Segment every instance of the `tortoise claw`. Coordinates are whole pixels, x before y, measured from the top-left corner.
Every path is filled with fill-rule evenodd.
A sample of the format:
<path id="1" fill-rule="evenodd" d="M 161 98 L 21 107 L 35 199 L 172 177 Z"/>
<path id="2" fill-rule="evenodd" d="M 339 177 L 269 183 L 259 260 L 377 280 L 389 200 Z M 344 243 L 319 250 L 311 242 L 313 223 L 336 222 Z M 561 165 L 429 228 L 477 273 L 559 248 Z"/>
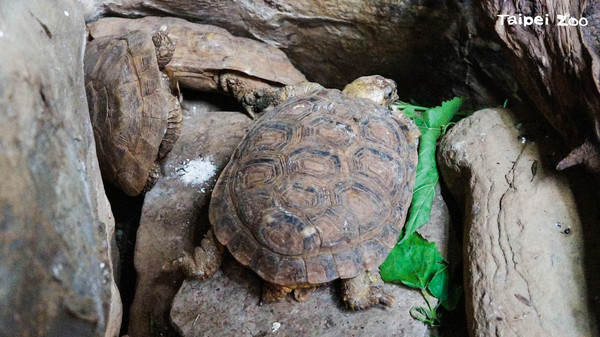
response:
<path id="1" fill-rule="evenodd" d="M 256 119 L 256 115 L 255 115 L 253 106 L 245 104 L 243 104 L 243 106 L 247 114 L 250 118 L 254 120 Z"/>

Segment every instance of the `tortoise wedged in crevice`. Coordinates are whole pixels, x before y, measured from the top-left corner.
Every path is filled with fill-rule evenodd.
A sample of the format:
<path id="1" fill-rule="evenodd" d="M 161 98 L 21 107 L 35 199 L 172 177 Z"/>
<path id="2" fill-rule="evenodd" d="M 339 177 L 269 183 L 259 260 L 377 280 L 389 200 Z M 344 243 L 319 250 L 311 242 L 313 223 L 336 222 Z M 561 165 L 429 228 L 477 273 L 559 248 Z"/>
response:
<path id="1" fill-rule="evenodd" d="M 84 63 L 86 90 L 90 115 L 93 128 L 100 168 L 104 180 L 119 187 L 127 194 L 133 196 L 137 195 L 153 186 L 160 172 L 157 162 L 171 150 L 180 133 L 182 118 L 181 108 L 177 97 L 173 95 L 169 79 L 158 68 L 168 63 L 173 47 L 168 36 L 160 32 L 151 33 L 140 31 L 133 31 L 126 34 L 101 37 L 89 42 L 86 47 Z"/>
<path id="2" fill-rule="evenodd" d="M 175 43 L 175 47 L 172 58 L 165 66 L 165 71 L 183 88 L 207 92 L 220 92 L 234 97 L 246 110 L 252 118 L 255 112 L 261 111 L 277 99 L 277 88 L 298 83 L 306 80 L 303 74 L 294 67 L 285 54 L 277 48 L 258 41 L 233 35 L 223 28 L 211 25 L 193 23 L 180 18 L 166 17 L 146 17 L 137 19 L 115 18 L 102 18 L 87 25 L 91 36 L 96 37 L 124 33 L 131 30 L 158 31 L 165 31 Z"/>
<path id="3" fill-rule="evenodd" d="M 338 278 L 342 279 L 344 300 L 351 309 L 364 309 L 379 303 L 391 305 L 393 298 L 383 292 L 377 270 L 395 244 L 403 226 L 412 195 L 417 159 L 418 128 L 405 116 L 382 107 L 396 98 L 395 83 L 379 76 L 361 77 L 343 90 L 310 88 L 311 93 L 290 98 L 264 113 L 237 148 L 218 180 L 212 195 L 209 213 L 212 228 L 195 252 L 171 262 L 165 267 L 182 266 L 191 277 L 205 278 L 215 272 L 220 262 L 218 247 L 223 244 L 240 263 L 250 268 L 268 283 L 263 289 L 263 301 L 277 301 L 291 291 L 327 283 Z M 296 297 L 305 300 L 306 292 L 299 292 Z"/>

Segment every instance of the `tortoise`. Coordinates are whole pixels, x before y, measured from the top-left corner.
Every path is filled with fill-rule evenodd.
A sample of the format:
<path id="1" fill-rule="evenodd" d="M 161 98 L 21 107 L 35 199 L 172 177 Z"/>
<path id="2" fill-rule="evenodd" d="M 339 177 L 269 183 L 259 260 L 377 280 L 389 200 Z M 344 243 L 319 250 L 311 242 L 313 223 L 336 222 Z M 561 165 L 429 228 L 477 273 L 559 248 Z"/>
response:
<path id="1" fill-rule="evenodd" d="M 262 300 L 268 302 L 277 301 L 293 291 L 297 300 L 305 300 L 311 288 L 342 278 L 343 299 L 350 309 L 364 309 L 380 303 L 391 307 L 394 298 L 383 291 L 378 268 L 398 240 L 412 195 L 416 169 L 419 131 L 408 117 L 385 108 L 397 98 L 395 81 L 377 75 L 358 78 L 342 90 L 325 89 L 317 85 L 299 85 L 286 90 L 287 100 L 265 112 L 237 148 L 219 178 L 213 191 L 209 211 L 212 228 L 192 254 L 187 253 L 168 264 L 165 268 L 181 267 L 190 277 L 207 278 L 219 268 L 225 246 L 237 261 L 251 269 L 264 280 Z"/>
<path id="2" fill-rule="evenodd" d="M 171 82 L 165 73 L 160 71 L 171 59 L 174 49 L 174 43 L 164 31 L 157 31 L 153 33 L 138 30 L 119 35 L 100 37 L 89 42 L 86 46 L 84 64 L 86 91 L 99 162 L 103 178 L 107 181 L 121 188 L 127 195 L 134 196 L 150 189 L 158 178 L 160 170 L 157 162 L 171 150 L 181 131 L 182 113 L 177 95 L 171 87 Z"/>
<path id="3" fill-rule="evenodd" d="M 277 88 L 306 81 L 304 75 L 293 66 L 285 54 L 275 47 L 247 38 L 233 36 L 226 30 L 216 26 L 192 23 L 180 18 L 166 17 L 146 17 L 138 19 L 114 18 L 102 18 L 87 25 L 91 37 L 97 37 L 125 33 L 132 30 L 142 30 L 151 32 L 163 29 L 176 44 L 172 59 L 165 67 L 166 72 L 177 81 L 181 87 L 201 91 L 216 91 L 236 97 L 252 118 L 255 111 L 261 111 L 277 99 Z"/>

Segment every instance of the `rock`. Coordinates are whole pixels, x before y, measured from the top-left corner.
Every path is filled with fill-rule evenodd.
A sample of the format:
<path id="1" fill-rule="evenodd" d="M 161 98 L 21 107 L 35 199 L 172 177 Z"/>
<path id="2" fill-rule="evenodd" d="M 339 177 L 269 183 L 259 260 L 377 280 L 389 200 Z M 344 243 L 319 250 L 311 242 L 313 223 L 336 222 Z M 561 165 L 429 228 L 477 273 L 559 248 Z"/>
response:
<path id="1" fill-rule="evenodd" d="M 425 301 L 418 291 L 389 283 L 384 285 L 385 291 L 395 296 L 395 302 L 392 308 L 375 307 L 367 310 L 354 312 L 344 308 L 340 293 L 340 284 L 339 279 L 332 284 L 319 287 L 311 295 L 307 302 L 301 303 L 297 302 L 290 296 L 278 303 L 259 305 L 261 280 L 257 275 L 244 268 L 228 254 L 221 268 L 214 276 L 206 280 L 186 280 L 174 299 L 171 317 L 174 326 L 183 337 L 194 336 L 265 336 L 271 333 L 276 333 L 280 336 L 428 336 L 430 332 L 426 326 L 409 315 L 409 310 L 416 305 L 425 306 Z M 449 218 L 446 206 L 438 191 L 429 224 L 423 227 L 421 232 L 435 242 L 446 253 L 448 237 Z"/>
<path id="2" fill-rule="evenodd" d="M 580 146 L 585 140 L 592 141 L 596 148 L 600 142 L 600 133 L 596 126 L 600 124 L 600 42 L 598 38 L 600 31 L 600 1 L 580 1 L 556 0 L 550 5 L 544 0 L 530 0 L 526 6 L 502 0 L 486 0 L 481 2 L 481 19 L 490 22 L 496 22 L 494 35 L 499 37 L 506 56 L 515 71 L 515 76 L 540 112 L 571 147 Z M 508 25 L 508 16 L 501 19 L 500 14 L 518 13 L 524 17 L 541 17 L 548 20 L 548 24 L 530 26 L 526 25 Z M 560 16 L 565 16 L 570 24 L 561 25 Z M 597 149 L 593 155 L 600 162 L 600 155 Z M 578 23 L 581 19 L 582 24 L 573 24 L 573 20 Z"/>
<path id="3" fill-rule="evenodd" d="M 439 161 L 444 180 L 454 196 L 464 209 L 464 237 L 465 289 L 468 325 L 471 336 L 597 336 L 596 324 L 588 307 L 588 285 L 584 276 L 584 247 L 582 225 L 568 182 L 553 170 L 545 168 L 538 144 L 523 139 L 513 112 L 501 109 L 487 109 L 475 113 L 454 126 L 442 140 L 439 153 Z"/>
<path id="4" fill-rule="evenodd" d="M 166 333 L 170 331 L 169 314 L 172 300 L 184 278 L 183 274 L 176 272 L 166 272 L 162 270 L 163 263 L 178 257 L 185 251 L 192 251 L 196 240 L 203 238 L 197 233 L 208 227 L 208 220 L 203 211 L 219 173 L 224 168 L 235 148 L 248 131 L 253 121 L 240 112 L 214 112 L 215 105 L 197 105 L 185 100 L 183 104 L 185 114 L 180 137 L 176 144 L 163 163 L 164 176 L 145 197 L 137 238 L 135 257 L 135 266 L 137 274 L 137 284 L 135 296 L 130 313 L 129 336 L 140 337 L 150 336 L 151 330 Z"/>
<path id="5" fill-rule="evenodd" d="M 441 187 L 438 181 L 436 186 L 434 199 L 430 213 L 430 219 L 427 225 L 422 227 L 417 230 L 424 238 L 431 242 L 435 242 L 438 249 L 445 259 L 455 262 L 459 262 L 460 258 L 457 254 L 460 250 L 457 245 L 456 238 L 452 230 L 449 210 L 441 194 Z"/>
<path id="6" fill-rule="evenodd" d="M 73 0 L 34 1 L 3 1 L 0 12 L 0 120 L 0 210 L 0 304 L 0 336 L 118 336 L 121 319 L 121 302 L 113 277 L 114 222 L 102 184 L 85 96 L 83 77 L 83 49 L 86 36 L 83 15 Z"/>
<path id="7" fill-rule="evenodd" d="M 339 292 L 340 283 L 335 281 L 333 285 L 319 287 L 311 295 L 309 300 L 303 303 L 296 302 L 289 296 L 282 302 L 259 305 L 260 291 L 262 280 L 228 256 L 220 270 L 212 277 L 203 281 L 185 280 L 174 301 L 171 316 L 174 326 L 183 337 L 198 336 L 244 336 L 265 336 L 275 331 L 281 336 L 428 336 L 427 326 L 409 316 L 409 311 L 413 305 L 426 305 L 419 292 L 390 284 L 384 284 L 384 291 L 397 297 L 393 308 L 385 309 L 379 307 L 354 312 L 344 309 Z"/>
<path id="8" fill-rule="evenodd" d="M 80 0 L 86 8 L 88 21 L 107 15 L 135 17 L 149 15 L 177 16 L 198 22 L 220 26 L 239 36 L 250 37 L 282 49 L 292 61 L 309 79 L 330 87 L 341 87 L 362 75 L 379 74 L 398 81 L 400 96 L 406 100 L 411 98 L 421 102 L 435 104 L 442 98 L 465 95 L 474 106 L 496 105 L 510 97 L 512 102 L 518 100 L 517 87 L 497 40 L 489 38 L 488 32 L 493 30 L 493 24 L 483 25 L 478 21 L 478 6 L 476 1 L 428 1 L 414 0 L 398 2 L 393 0 L 359 1 L 342 0 L 325 2 L 288 0 L 272 1 L 232 0 L 214 1 L 200 0 Z"/>

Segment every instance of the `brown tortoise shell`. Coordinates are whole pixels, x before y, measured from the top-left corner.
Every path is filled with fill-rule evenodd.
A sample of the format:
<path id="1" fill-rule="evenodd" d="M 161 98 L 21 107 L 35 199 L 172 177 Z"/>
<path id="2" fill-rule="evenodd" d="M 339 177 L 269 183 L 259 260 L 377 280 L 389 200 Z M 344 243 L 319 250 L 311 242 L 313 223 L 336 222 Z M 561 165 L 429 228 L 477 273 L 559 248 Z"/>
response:
<path id="1" fill-rule="evenodd" d="M 172 117 L 181 115 L 179 103 L 176 98 L 172 95 L 168 84 L 158 67 L 156 53 L 151 34 L 147 32 L 135 31 L 123 35 L 99 37 L 86 45 L 84 66 L 87 97 L 101 171 L 104 178 L 118 186 L 128 195 L 138 195 L 146 185 L 151 168 L 159 156 L 168 153 L 180 132 L 168 132 L 173 127 L 181 128 L 178 123 L 170 123 Z"/>
<path id="2" fill-rule="evenodd" d="M 350 278 L 380 265 L 396 242 L 404 222 L 412 194 L 417 160 L 418 131 L 410 119 L 363 99 L 350 99 L 336 89 L 327 89 L 307 97 L 288 101 L 265 113 L 238 147 L 220 177 L 213 192 L 209 213 L 216 237 L 240 263 L 249 267 L 265 280 L 279 285 L 320 284 L 339 278 Z"/>
<path id="3" fill-rule="evenodd" d="M 117 34 L 122 34 L 134 30 L 141 30 L 151 32 L 162 29 L 175 41 L 175 50 L 172 58 L 165 70 L 173 72 L 207 74 L 211 77 L 216 73 L 225 70 L 229 70 L 245 74 L 255 78 L 283 85 L 295 84 L 306 80 L 303 74 L 294 67 L 283 52 L 275 47 L 251 39 L 234 36 L 224 29 L 216 26 L 192 23 L 183 19 L 171 17 L 149 17 L 136 19 L 116 18 L 102 18 L 87 25 L 91 35 L 95 37 Z M 186 78 L 177 78 L 182 86 L 197 89 L 192 85 L 186 85 Z"/>

